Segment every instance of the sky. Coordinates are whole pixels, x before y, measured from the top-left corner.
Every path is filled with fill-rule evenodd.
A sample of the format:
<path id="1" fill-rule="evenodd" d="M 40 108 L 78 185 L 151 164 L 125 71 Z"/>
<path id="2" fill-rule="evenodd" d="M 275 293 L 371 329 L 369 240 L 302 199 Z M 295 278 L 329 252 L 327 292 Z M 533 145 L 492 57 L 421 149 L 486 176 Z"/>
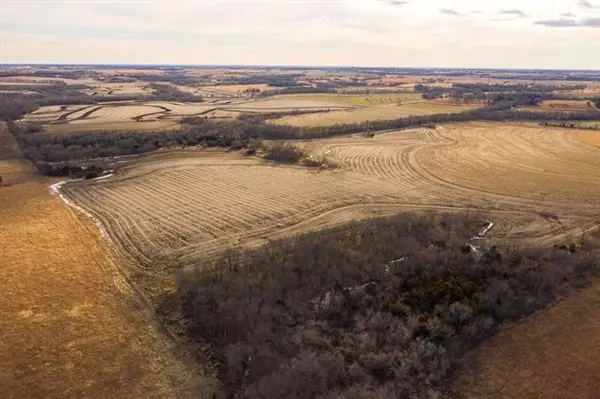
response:
<path id="1" fill-rule="evenodd" d="M 0 63 L 202 64 L 343 66 L 589 69 L 600 69 L 600 0 L 337 0 L 0 0 Z"/>

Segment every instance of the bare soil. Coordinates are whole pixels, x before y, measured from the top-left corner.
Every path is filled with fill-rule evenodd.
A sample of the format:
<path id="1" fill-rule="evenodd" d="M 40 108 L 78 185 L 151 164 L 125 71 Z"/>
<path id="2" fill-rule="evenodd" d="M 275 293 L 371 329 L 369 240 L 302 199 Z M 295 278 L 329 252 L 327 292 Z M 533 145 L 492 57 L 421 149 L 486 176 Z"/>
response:
<path id="1" fill-rule="evenodd" d="M 412 102 L 393 103 L 381 104 L 375 103 L 371 105 L 358 107 L 354 109 L 323 113 L 288 116 L 279 119 L 273 120 L 273 123 L 290 125 L 295 126 L 329 126 L 342 123 L 358 123 L 375 120 L 390 120 L 412 116 L 448 113 L 457 113 L 473 109 L 477 107 L 476 105 L 452 104 L 429 101 L 416 100 Z"/>
<path id="2" fill-rule="evenodd" d="M 18 152 L 9 152 L 2 146 L 3 159 L 0 163 L 0 175 L 11 174 L 10 183 L 0 187 L 0 280 L 2 284 L 2 301 L 0 305 L 0 390 L 2 398 L 57 398 L 74 397 L 97 398 L 172 398 L 193 397 L 198 385 L 210 387 L 210 380 L 201 378 L 191 365 L 176 354 L 174 345 L 161 332 L 144 303 L 120 271 L 120 265 L 107 248 L 96 227 L 89 219 L 77 213 L 49 192 L 49 182 L 36 176 L 32 166 L 18 157 Z M 6 142 L 8 131 L 1 126 L 0 141 Z"/>
<path id="3" fill-rule="evenodd" d="M 596 226 L 594 218 L 600 216 L 600 182 L 596 174 L 599 160 L 595 149 L 582 143 L 573 136 L 573 131 L 543 128 L 531 125 L 491 124 L 458 124 L 439 129 L 419 129 L 379 135 L 372 139 L 360 137 L 342 138 L 300 143 L 309 153 L 328 158 L 338 169 L 323 171 L 299 167 L 268 164 L 258 159 L 219 151 L 181 153 L 167 152 L 142 158 L 120 171 L 117 177 L 92 183 L 83 182 L 65 186 L 64 192 L 102 221 L 116 245 L 146 267 L 162 269 L 175 266 L 192 266 L 226 248 L 252 246 L 287 232 L 295 233 L 336 224 L 362 215 L 385 214 L 411 209 L 439 209 L 481 212 L 495 215 L 495 240 L 523 239 L 546 243 L 556 242 Z"/>
<path id="4" fill-rule="evenodd" d="M 455 396 L 461 398 L 501 399 L 514 398 L 573 398 L 590 399 L 598 397 L 598 388 L 600 384 L 598 369 L 600 354 L 600 336 L 598 332 L 600 325 L 600 285 L 596 284 L 593 288 L 573 294 L 551 308 L 541 312 L 505 330 L 475 350 L 465 362 L 454 388 Z"/>

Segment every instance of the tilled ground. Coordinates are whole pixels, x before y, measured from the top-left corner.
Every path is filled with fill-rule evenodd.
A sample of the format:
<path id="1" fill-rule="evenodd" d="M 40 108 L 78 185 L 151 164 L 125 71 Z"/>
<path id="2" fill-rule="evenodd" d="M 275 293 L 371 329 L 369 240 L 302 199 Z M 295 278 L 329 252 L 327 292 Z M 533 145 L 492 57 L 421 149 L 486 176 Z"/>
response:
<path id="1" fill-rule="evenodd" d="M 202 382 L 193 368 L 176 357 L 172 343 L 163 336 L 149 311 L 123 276 L 95 226 L 85 217 L 77 213 L 49 192 L 49 182 L 36 176 L 31 165 L 21 159 L 0 162 L 0 174 L 22 168 L 22 174 L 0 188 L 0 280 L 2 284 L 2 299 L 0 306 L 0 396 L 6 398 L 169 398 L 192 397 L 197 384 L 209 385 L 207 381 Z M 9 162 L 14 162 L 18 165 L 9 169 Z"/>

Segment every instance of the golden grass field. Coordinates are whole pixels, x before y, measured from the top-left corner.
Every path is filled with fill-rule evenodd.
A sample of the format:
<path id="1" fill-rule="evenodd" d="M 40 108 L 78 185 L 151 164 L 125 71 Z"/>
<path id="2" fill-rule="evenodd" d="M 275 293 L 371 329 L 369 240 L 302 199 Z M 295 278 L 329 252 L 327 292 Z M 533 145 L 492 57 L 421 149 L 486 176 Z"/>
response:
<path id="1" fill-rule="evenodd" d="M 137 272 L 133 281 L 152 299 L 171 289 L 160 276 L 179 268 L 191 268 L 231 247 L 252 248 L 282 237 L 339 225 L 355 220 L 407 211 L 446 211 L 475 212 L 496 223 L 487 240 L 488 245 L 519 241 L 548 245 L 578 237 L 583 233 L 596 234 L 600 212 L 600 186 L 597 132 L 509 123 L 466 123 L 445 125 L 434 129 L 415 129 L 381 134 L 369 139 L 359 136 L 296 143 L 310 153 L 327 159 L 338 168 L 329 171 L 268 163 L 258 158 L 217 150 L 189 151 L 166 150 L 128 161 L 110 179 L 66 184 L 61 191 L 92 214 L 102 223 L 111 244 Z M 581 389 L 593 386 L 596 371 L 590 366 L 595 359 L 594 317 L 599 307 L 586 304 L 586 322 L 574 333 L 573 326 L 581 313 L 575 305 L 565 307 L 566 300 L 554 309 L 562 309 L 557 317 L 552 310 L 539 313 L 531 326 L 508 329 L 472 355 L 475 366 L 461 373 L 455 389 L 459 397 L 517 397 L 524 392 L 547 392 L 555 397 L 574 381 L 539 363 L 540 353 L 548 357 L 544 364 L 559 361 L 568 351 L 571 355 L 563 362 L 587 378 Z M 76 219 L 71 226 L 52 225 L 72 240 L 87 240 L 84 246 L 99 249 L 80 255 L 75 248 L 70 258 L 93 259 L 103 265 L 111 253 L 99 247 L 101 238 L 93 225 L 48 194 L 46 186 L 40 186 L 45 199 Z M 137 374 L 139 393 L 152 387 L 173 396 L 174 388 L 146 369 Z M 39 205 L 41 200 L 27 192 L 37 208 L 11 212 L 32 214 L 39 225 L 49 216 L 53 221 L 62 219 Z M 144 347 L 160 353 L 162 343 L 156 335 L 136 348 L 142 352 L 126 356 L 149 356 Z M 175 372 L 181 365 L 165 355 L 157 355 L 164 373 Z M 564 344 L 561 349 L 549 350 L 552 331 L 567 331 L 557 339 Z M 94 317 L 111 311 L 109 299 L 93 312 Z M 508 379 L 516 381 L 513 391 L 497 389 Z M 35 239 L 29 251 L 50 251 Z M 24 219 L 21 215 L 10 234 L 14 238 Z M 527 369 L 523 376 L 514 374 L 515 363 Z M 60 300 L 82 301 L 77 292 Z M 75 227 L 76 223 L 84 223 L 90 238 Z M 582 346 L 568 340 L 568 334 L 578 336 Z M 14 148 L 9 140 L 0 141 L 0 148 Z M 118 303 L 118 296 L 106 288 L 107 296 Z M 10 204 L 29 205 L 9 197 Z M 94 330 L 90 337 L 108 333 Z M 137 331 L 136 322 L 126 331 Z M 20 263 L 26 255 L 16 252 Z M 546 378 L 554 378 L 551 385 L 546 385 Z M 102 382 L 115 377 L 109 373 Z M 115 346 L 122 341 L 111 339 Z M 23 350 L 25 343 L 16 344 Z M 115 389 L 126 389 L 118 384 Z"/>
<path id="2" fill-rule="evenodd" d="M 89 89 L 82 89 L 81 92 L 87 95 L 94 96 L 103 96 L 107 97 L 114 96 L 141 95 L 149 95 L 153 94 L 154 90 L 150 89 L 148 85 L 140 82 L 122 83 L 116 83 L 98 82 L 93 84 L 88 84 Z"/>
<path id="3" fill-rule="evenodd" d="M 177 398 L 190 397 L 199 376 L 171 353 L 171 344 L 159 331 L 151 313 L 145 307 L 121 272 L 115 258 L 108 249 L 96 226 L 84 216 L 76 212 L 49 192 L 49 181 L 36 175 L 31 164 L 21 158 L 19 150 L 10 144 L 11 136 L 2 124 L 0 128 L 0 174 L 5 182 L 0 187 L 0 277 L 2 289 L 0 336 L 0 390 L 2 398 L 16 398 Z"/>
<path id="4" fill-rule="evenodd" d="M 439 212 L 474 212 L 495 223 L 483 244 L 530 243 L 550 245 L 588 235 L 600 236 L 600 131 L 555 128 L 530 124 L 477 122 L 384 133 L 370 139 L 358 136 L 295 143 L 311 154 L 326 158 L 336 169 L 322 170 L 268 163 L 259 158 L 217 150 L 166 150 L 122 161 L 115 176 L 104 180 L 67 183 L 61 192 L 100 221 L 102 231 L 85 215 L 71 208 L 48 190 L 51 181 L 38 175 L 4 125 L 0 123 L 0 281 L 4 282 L 0 332 L 0 398 L 34 398 L 171 398 L 194 397 L 198 384 L 210 388 L 213 380 L 200 374 L 186 359 L 175 355 L 174 343 L 164 335 L 149 308 L 175 287 L 170 273 L 179 269 L 189 270 L 230 248 L 253 248 L 274 240 L 367 218 L 408 211 Z M 286 95 L 257 99 L 247 98 L 246 89 L 278 90 L 266 85 L 219 85 L 177 86 L 180 90 L 207 97 L 204 103 L 153 101 L 43 107 L 23 118 L 22 123 L 43 125 L 43 134 L 74 134 L 115 130 L 149 131 L 177 129 L 182 118 L 189 116 L 230 119 L 242 113 L 261 113 L 327 110 L 331 112 L 289 116 L 270 122 L 300 126 L 322 126 L 464 111 L 478 106 L 423 100 L 419 93 L 376 93 L 382 90 L 412 90 L 417 83 L 449 88 L 452 83 L 507 83 L 503 79 L 409 76 L 384 78 L 370 82 L 401 86 L 368 88 L 372 94 L 324 94 Z M 571 295 L 552 308 L 505 328 L 500 334 L 472 352 L 459 371 L 453 394 L 466 398 L 595 398 L 600 381 L 598 374 L 600 286 Z M 44 85 L 59 81 L 73 85 L 89 85 L 88 95 L 107 96 L 152 94 L 145 83 L 105 83 L 92 78 L 76 79 L 26 77 L 0 78 L 0 85 Z M 550 100 L 526 109 L 542 112 L 589 110 L 588 103 L 578 98 L 600 94 L 597 83 L 581 91 L 560 92 L 572 96 L 573 100 Z M 188 70 L 188 76 L 240 77 L 257 71 Z M 159 74 L 164 72 L 149 70 L 102 70 L 103 75 Z M 308 85 L 329 77 L 326 71 L 306 72 Z M 583 128 L 599 125 L 594 121 L 577 124 Z M 443 79 L 434 83 L 424 83 L 429 78 Z"/>
<path id="5" fill-rule="evenodd" d="M 266 84 L 251 84 L 245 85 L 224 85 L 202 86 L 197 87 L 193 89 L 194 94 L 198 94 L 202 96 L 211 97 L 232 97 L 246 95 L 248 90 L 271 91 L 276 90 L 280 90 L 280 88 L 270 86 Z"/>
<path id="6" fill-rule="evenodd" d="M 322 113 L 288 116 L 271 121 L 272 123 L 296 126 L 328 126 L 345 123 L 347 124 L 358 123 L 377 120 L 388 120 L 402 118 L 411 116 L 428 115 L 448 113 L 457 113 L 477 108 L 473 105 L 455 104 L 448 104 L 437 102 L 424 101 L 420 102 L 407 102 L 399 105 L 394 103 L 383 105 L 376 105 L 356 108 L 350 110 L 334 111 Z"/>
<path id="7" fill-rule="evenodd" d="M 160 101 L 152 101 L 108 102 L 99 104 L 83 105 L 46 106 L 24 116 L 19 122 L 26 124 L 37 124 L 42 126 L 45 132 L 52 134 L 71 134 L 117 130 L 148 131 L 178 129 L 182 118 L 189 116 L 198 116 L 227 119 L 235 118 L 241 113 L 265 113 L 303 111 L 316 111 L 312 113 L 285 117 L 271 122 L 299 126 L 326 126 L 338 123 L 358 123 L 370 120 L 386 120 L 418 115 L 460 112 L 475 108 L 476 105 L 455 104 L 439 101 L 424 101 L 419 93 L 402 93 L 400 94 L 331 94 L 285 95 L 256 99 L 235 98 L 231 99 L 209 99 L 201 103 L 187 103 Z"/>
<path id="8" fill-rule="evenodd" d="M 540 103 L 540 108 L 547 108 L 557 110 L 567 110 L 580 111 L 584 110 L 596 109 L 591 102 L 587 100 L 545 100 Z"/>
<path id="9" fill-rule="evenodd" d="M 71 79 L 67 78 L 44 77 L 30 76 L 17 76 L 13 77 L 0 77 L 0 84 L 8 84 L 12 85 L 19 84 L 29 85 L 44 84 L 55 84 L 56 82 L 60 82 L 71 85 L 93 85 L 98 83 L 98 81 L 92 78 Z"/>
<path id="10" fill-rule="evenodd" d="M 30 162 L 26 161 L 23 157 L 20 147 L 15 139 L 8 131 L 4 123 L 0 121 L 0 176 L 2 180 L 0 184 L 0 188 L 24 182 L 34 178 L 35 174 Z"/>
<path id="11" fill-rule="evenodd" d="M 588 122 L 590 126 L 594 126 L 597 130 L 590 130 L 580 131 L 578 134 L 578 138 L 582 141 L 593 146 L 600 147 L 600 122 Z"/>
<path id="12" fill-rule="evenodd" d="M 300 100 L 325 101 L 356 106 L 368 106 L 392 104 L 396 104 L 400 103 L 422 101 L 424 97 L 419 93 L 382 94 L 332 94 L 326 93 L 324 94 L 308 94 L 286 95 L 285 98 L 295 98 Z"/>
<path id="13" fill-rule="evenodd" d="M 89 105 L 46 106 L 24 116 L 19 122 L 25 124 L 38 124 L 43 126 L 45 132 L 53 134 L 66 134 L 118 130 L 149 131 L 175 129 L 179 127 L 181 119 L 188 116 L 202 116 L 210 118 L 235 118 L 240 113 L 264 113 L 296 111 L 343 110 L 350 106 L 330 101 L 289 98 L 285 96 L 263 99 L 237 99 L 226 101 L 208 101 L 200 103 L 188 103 L 157 101 L 139 102 L 111 102 Z"/>
<path id="14" fill-rule="evenodd" d="M 326 157 L 338 167 L 333 170 L 318 171 L 295 166 L 279 166 L 237 154 L 218 151 L 184 152 L 167 151 L 132 161 L 113 178 L 96 182 L 67 185 L 63 191 L 102 221 L 113 241 L 127 255 L 151 271 L 170 270 L 173 266 L 192 268 L 208 258 L 232 247 L 255 247 L 271 240 L 361 219 L 407 211 L 448 211 L 475 212 L 496 223 L 486 240 L 487 245 L 526 242 L 547 245 L 576 239 L 583 234 L 599 235 L 600 206 L 599 149 L 590 144 L 591 131 L 545 127 L 533 124 L 487 123 L 448 124 L 437 129 L 417 129 L 381 134 L 373 138 L 347 137 L 297 143 L 312 154 Z M 472 398 L 570 397 L 593 398 L 597 384 L 599 287 L 569 297 L 554 307 L 507 329 L 470 355 L 453 388 L 457 397 Z"/>
<path id="15" fill-rule="evenodd" d="M 429 153 L 424 153 L 419 160 L 424 167 L 431 171 L 443 171 L 440 177 L 452 183 L 481 190 L 546 201 L 565 201 L 580 203 L 600 204 L 600 160 L 597 149 L 583 145 L 579 138 L 584 132 L 571 132 L 558 128 L 542 128 L 535 124 L 506 124 L 473 123 L 466 125 L 449 125 L 443 128 L 441 135 L 449 140 L 450 145 L 438 147 Z"/>
<path id="16" fill-rule="evenodd" d="M 553 307 L 539 312 L 533 316 L 506 328 L 497 335 L 474 350 L 465 361 L 454 387 L 454 396 L 458 398 L 479 399 L 533 398 L 570 398 L 593 399 L 598 397 L 598 386 L 600 386 L 600 376 L 597 371 L 600 354 L 600 336 L 598 332 L 600 325 L 600 286 L 596 283 L 592 288 L 571 294 Z"/>
<path id="17" fill-rule="evenodd" d="M 332 139 L 300 143 L 308 151 L 338 165 L 334 171 L 319 171 L 301 167 L 272 165 L 255 158 L 215 151 L 193 153 L 165 152 L 143 158 L 122 169 L 117 177 L 92 183 L 81 182 L 65 186 L 64 192 L 100 219 L 117 244 L 134 259 L 148 267 L 173 265 L 190 266 L 231 246 L 256 246 L 275 236 L 310 229 L 313 224 L 323 226 L 324 214 L 329 224 L 338 224 L 362 212 L 366 215 L 395 213 L 408 209 L 440 209 L 471 210 L 493 214 L 496 220 L 495 239 L 521 238 L 550 243 L 595 226 L 594 218 L 600 216 L 600 181 L 597 177 L 598 159 L 596 149 L 579 141 L 572 131 L 528 125 L 493 124 L 458 124 L 439 129 L 419 129 L 378 135 L 373 140 L 360 137 Z M 559 221 L 544 219 L 542 212 L 558 216 Z M 552 159 L 553 152 L 562 154 L 560 160 Z"/>

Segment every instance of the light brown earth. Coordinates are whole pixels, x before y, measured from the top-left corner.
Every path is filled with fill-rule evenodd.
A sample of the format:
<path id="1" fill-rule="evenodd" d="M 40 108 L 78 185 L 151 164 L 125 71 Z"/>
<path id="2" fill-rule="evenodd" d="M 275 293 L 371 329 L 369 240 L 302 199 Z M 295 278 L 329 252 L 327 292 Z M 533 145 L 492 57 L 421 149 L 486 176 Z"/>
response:
<path id="1" fill-rule="evenodd" d="M 73 85 L 93 85 L 99 82 L 92 78 L 71 79 L 67 78 L 44 77 L 32 76 L 12 76 L 10 77 L 0 77 L 0 84 L 5 84 L 9 85 L 20 84 L 32 85 L 41 84 L 55 84 L 58 82 L 62 82 L 66 84 Z"/>
<path id="2" fill-rule="evenodd" d="M 598 147 L 600 147 L 600 122 L 596 122 L 599 126 L 599 130 L 583 130 L 578 132 L 578 138 L 584 142 L 591 145 Z"/>
<path id="3" fill-rule="evenodd" d="M 234 153 L 206 152 L 168 152 L 144 158 L 121 170 L 115 178 L 90 183 L 84 182 L 65 186 L 64 191 L 101 220 L 118 246 L 143 265 L 163 269 L 173 265 L 192 266 L 227 247 L 256 245 L 287 231 L 299 232 L 302 225 L 309 231 L 314 221 L 327 213 L 329 225 L 348 218 L 348 213 L 387 214 L 409 209 L 471 210 L 486 213 L 497 222 L 493 237 L 498 240 L 521 238 L 547 243 L 555 242 L 596 226 L 600 211 L 600 181 L 596 172 L 600 162 L 596 149 L 573 138 L 573 131 L 543 128 L 531 125 L 483 124 L 457 124 L 436 130 L 420 129 L 382 134 L 370 139 L 359 137 L 334 139 L 300 143 L 308 152 L 325 157 L 339 166 L 335 171 L 321 171 L 294 166 L 272 165 Z M 561 158 L 552 160 L 552 151 L 561 152 Z M 506 173 L 512 180 L 502 180 Z"/>
<path id="4" fill-rule="evenodd" d="M 465 366 L 460 371 L 454 389 L 456 398 L 481 399 L 536 398 L 561 399 L 598 399 L 598 388 L 600 384 L 600 376 L 598 372 L 600 353 L 600 284 L 596 283 L 592 288 L 572 294 L 558 304 L 506 329 L 478 348 L 465 361 Z"/>
<path id="5" fill-rule="evenodd" d="M 14 137 L 9 133 L 5 124 L 0 121 L 0 177 L 2 181 L 0 184 L 0 188 L 24 182 L 34 178 L 35 172 L 29 162 L 23 159 L 20 147 Z"/>
<path id="6" fill-rule="evenodd" d="M 446 104 L 430 101 L 417 101 L 413 102 L 391 103 L 381 105 L 377 105 L 358 107 L 354 109 L 321 113 L 288 116 L 273 120 L 272 123 L 296 126 L 328 126 L 346 123 L 346 124 L 359 123 L 377 120 L 389 120 L 413 116 L 463 112 L 476 108 L 476 105 L 454 104 Z"/>
<path id="7" fill-rule="evenodd" d="M 280 90 L 280 88 L 267 85 L 268 84 L 251 84 L 249 85 L 228 85 L 206 86 L 200 86 L 193 89 L 194 94 L 198 93 L 203 96 L 210 97 L 233 97 L 246 95 L 249 90 L 269 91 Z M 184 90 L 180 86 L 180 90 Z"/>
<path id="8" fill-rule="evenodd" d="M 406 102 L 411 103 L 424 100 L 421 94 L 416 92 L 414 93 L 386 94 L 333 94 L 328 93 L 322 94 L 306 94 L 286 95 L 285 98 L 294 98 L 299 100 L 322 101 L 326 101 L 355 106 L 367 106 L 391 104 L 406 103 Z"/>
<path id="9" fill-rule="evenodd" d="M 35 174 L 31 165 L 22 159 L 18 148 L 10 144 L 11 138 L 3 124 L 0 128 L 0 171 L 5 185 L 0 187 L 0 280 L 2 284 L 2 299 L 0 306 L 0 396 L 6 398 L 171 398 L 192 397 L 196 385 L 201 381 L 192 367 L 176 356 L 169 340 L 161 333 L 146 306 L 121 273 L 115 258 L 109 251 L 96 226 L 87 218 L 77 213 L 49 192 L 49 182 Z"/>
<path id="10" fill-rule="evenodd" d="M 149 85 L 142 82 L 120 83 L 96 82 L 92 84 L 88 83 L 89 89 L 82 89 L 81 92 L 87 95 L 94 96 L 114 97 L 118 96 L 139 95 L 151 95 L 155 92 L 149 86 Z"/>
<path id="11" fill-rule="evenodd" d="M 582 139 L 588 132 L 526 124 L 470 123 L 446 125 L 437 129 L 417 129 L 381 134 L 371 139 L 356 136 L 297 143 L 311 153 L 327 158 L 338 166 L 336 170 L 320 171 L 299 167 L 268 164 L 258 159 L 220 151 L 184 152 L 166 151 L 131 162 L 112 179 L 67 185 L 63 191 L 99 218 L 117 246 L 150 273 L 149 282 L 160 281 L 151 276 L 174 267 L 194 267 L 204 259 L 227 248 L 259 245 L 269 240 L 372 216 L 392 214 L 408 210 L 474 212 L 496 223 L 484 245 L 516 240 L 547 245 L 576 239 L 582 234 L 596 234 L 600 221 L 600 150 Z M 503 398 L 540 397 L 593 397 L 598 383 L 597 366 L 599 290 L 595 288 L 567 299 L 555 307 L 505 331 L 473 354 L 471 372 L 460 374 L 456 392 L 460 397 Z"/>
<path id="12" fill-rule="evenodd" d="M 580 111 L 585 111 L 590 110 L 595 108 L 591 102 L 587 100 L 545 100 L 540 103 L 540 107 L 552 109 L 557 110 Z"/>
<path id="13" fill-rule="evenodd" d="M 600 158 L 598 149 L 582 144 L 578 137 L 585 131 L 569 130 L 557 128 L 543 128 L 534 124 L 505 124 L 472 123 L 445 126 L 440 132 L 441 136 L 447 140 L 447 145 L 437 147 L 430 152 L 419 154 L 421 165 L 444 180 L 458 185 L 474 188 L 478 190 L 529 198 L 533 200 L 556 201 L 579 203 L 600 204 Z"/>
<path id="14" fill-rule="evenodd" d="M 42 126 L 45 132 L 52 134 L 66 134 L 117 130 L 152 131 L 179 128 L 182 118 L 190 116 L 201 116 L 209 118 L 235 118 L 240 112 L 251 113 L 263 113 L 301 111 L 344 110 L 351 106 L 329 101 L 304 100 L 282 96 L 281 97 L 262 99 L 237 99 L 225 101 L 211 100 L 199 103 L 161 102 L 156 101 L 142 102 L 113 102 L 89 105 L 49 106 L 41 108 L 25 116 L 18 122 L 26 124 L 37 124 Z"/>

